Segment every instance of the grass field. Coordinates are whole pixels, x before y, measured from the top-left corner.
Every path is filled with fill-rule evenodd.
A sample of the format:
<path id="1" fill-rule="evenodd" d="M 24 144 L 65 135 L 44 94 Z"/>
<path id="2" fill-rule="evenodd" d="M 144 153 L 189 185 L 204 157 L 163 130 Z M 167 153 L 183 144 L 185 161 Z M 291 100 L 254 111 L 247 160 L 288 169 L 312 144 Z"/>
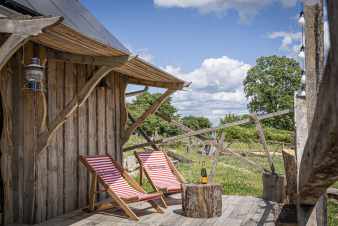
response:
<path id="1" fill-rule="evenodd" d="M 215 177 L 215 182 L 221 184 L 223 187 L 225 195 L 237 195 L 261 197 L 262 193 L 262 184 L 261 173 L 259 172 L 252 166 L 232 155 L 227 155 L 225 156 L 220 156 Z M 198 154 L 199 148 L 192 149 L 188 154 L 186 150 L 181 144 L 176 146 L 170 146 L 165 148 L 173 150 L 187 158 L 193 160 L 193 164 L 185 164 L 179 163 L 178 168 L 179 170 L 189 182 L 198 182 L 200 177 L 200 171 L 202 166 L 202 162 L 205 161 L 208 172 L 210 172 L 211 163 L 213 158 Z M 269 168 L 267 160 L 261 149 L 261 145 L 253 143 L 249 144 L 239 143 L 234 143 L 229 147 L 233 150 L 246 156 L 248 159 L 252 160 L 268 169 Z M 279 174 L 284 174 L 284 169 L 281 151 L 282 147 L 279 145 L 270 145 L 269 148 L 273 154 L 273 159 L 276 170 Z M 337 215 L 338 211 L 338 203 L 330 200 L 328 204 L 328 226 L 338 226 L 338 221 Z M 150 191 L 152 190 L 148 183 L 145 181 L 145 185 L 146 190 Z"/>

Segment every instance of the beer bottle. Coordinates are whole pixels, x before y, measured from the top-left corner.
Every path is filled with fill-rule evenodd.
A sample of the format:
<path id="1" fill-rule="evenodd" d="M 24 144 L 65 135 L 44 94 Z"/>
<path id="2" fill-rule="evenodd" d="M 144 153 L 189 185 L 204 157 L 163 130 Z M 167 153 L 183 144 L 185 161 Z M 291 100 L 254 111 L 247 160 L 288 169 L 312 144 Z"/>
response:
<path id="1" fill-rule="evenodd" d="M 202 164 L 201 175 L 201 184 L 207 184 L 208 182 L 208 180 L 207 171 L 205 167 L 205 163 L 204 160 Z"/>

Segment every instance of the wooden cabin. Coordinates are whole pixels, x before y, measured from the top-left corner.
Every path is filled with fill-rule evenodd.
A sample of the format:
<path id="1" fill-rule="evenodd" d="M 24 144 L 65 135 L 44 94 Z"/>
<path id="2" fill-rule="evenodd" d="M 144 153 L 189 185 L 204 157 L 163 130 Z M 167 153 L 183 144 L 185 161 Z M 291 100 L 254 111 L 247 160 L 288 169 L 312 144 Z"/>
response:
<path id="1" fill-rule="evenodd" d="M 1 189 L 0 208 L 5 225 L 11 223 L 37 223 L 86 206 L 88 202 L 89 176 L 85 168 L 79 164 L 79 155 L 109 154 L 118 161 L 122 161 L 122 147 L 132 133 L 145 119 L 148 115 L 152 114 L 169 95 L 185 86 L 185 82 L 165 72 L 134 56 L 85 9 L 78 0 L 8 0 L 0 2 L 0 18 L 1 48 L 0 52 L 1 134 Z M 127 121 L 127 111 L 125 101 L 126 88 L 130 84 L 134 84 L 164 88 L 168 90 L 131 126 Z M 43 77 L 41 81 L 33 83 L 27 77 L 32 58 L 38 58 L 43 69 Z M 105 198 L 104 194 L 98 197 Z"/>

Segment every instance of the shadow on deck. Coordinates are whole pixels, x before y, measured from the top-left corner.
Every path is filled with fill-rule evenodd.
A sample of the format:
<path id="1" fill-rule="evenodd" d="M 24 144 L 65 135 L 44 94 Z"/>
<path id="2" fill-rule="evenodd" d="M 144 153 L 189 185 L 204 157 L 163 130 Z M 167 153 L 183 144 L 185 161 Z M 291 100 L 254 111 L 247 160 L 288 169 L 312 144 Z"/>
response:
<path id="1" fill-rule="evenodd" d="M 235 226 L 273 226 L 279 214 L 279 208 L 278 204 L 267 202 L 259 198 L 244 196 L 223 196 L 223 212 L 222 216 L 218 218 L 204 219 L 186 218 L 183 214 L 180 202 L 178 195 L 166 199 L 169 205 L 164 214 L 157 213 L 152 209 L 148 203 L 139 203 L 132 205 L 132 208 L 140 218 L 138 222 L 127 219 L 123 212 L 118 209 L 111 209 L 103 212 L 87 213 L 81 210 L 75 211 L 69 214 L 52 219 L 38 226 L 84 226 L 95 225 L 106 226 L 110 225 L 119 226 L 135 225 L 150 226 L 202 226 L 206 225 L 214 226 L 218 225 Z"/>

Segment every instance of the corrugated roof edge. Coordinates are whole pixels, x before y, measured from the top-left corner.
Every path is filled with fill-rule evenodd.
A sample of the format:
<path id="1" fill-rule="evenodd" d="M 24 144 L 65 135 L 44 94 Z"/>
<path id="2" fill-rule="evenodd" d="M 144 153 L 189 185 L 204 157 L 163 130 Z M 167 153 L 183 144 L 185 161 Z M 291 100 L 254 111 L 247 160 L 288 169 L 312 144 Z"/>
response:
<path id="1" fill-rule="evenodd" d="M 0 0 L 0 5 L 2 5 L 6 7 L 16 11 L 22 14 L 27 14 L 31 16 L 48 16 L 46 15 L 41 14 L 43 13 L 37 11 L 31 7 L 28 7 L 27 5 L 23 5 L 23 3 L 20 3 L 20 0 Z M 119 47 L 109 45 L 108 43 L 104 43 L 104 41 L 100 40 L 96 37 L 90 36 L 87 34 L 85 34 L 84 35 L 108 47 L 116 50 L 121 52 L 122 53 L 128 55 L 132 53 L 104 26 L 101 23 L 96 17 L 92 15 L 88 9 L 79 2 L 78 2 L 84 10 L 88 11 L 92 17 L 96 20 L 96 22 L 102 25 L 102 29 L 103 29 L 113 37 L 118 44 Z M 82 32 L 77 30 L 75 27 L 71 26 L 72 28 L 80 33 L 84 33 Z M 57 16 L 64 16 L 62 15 L 54 15 Z M 65 23 L 63 23 L 67 26 L 70 26 Z M 27 0 L 27 4 L 29 4 L 28 0 Z"/>

